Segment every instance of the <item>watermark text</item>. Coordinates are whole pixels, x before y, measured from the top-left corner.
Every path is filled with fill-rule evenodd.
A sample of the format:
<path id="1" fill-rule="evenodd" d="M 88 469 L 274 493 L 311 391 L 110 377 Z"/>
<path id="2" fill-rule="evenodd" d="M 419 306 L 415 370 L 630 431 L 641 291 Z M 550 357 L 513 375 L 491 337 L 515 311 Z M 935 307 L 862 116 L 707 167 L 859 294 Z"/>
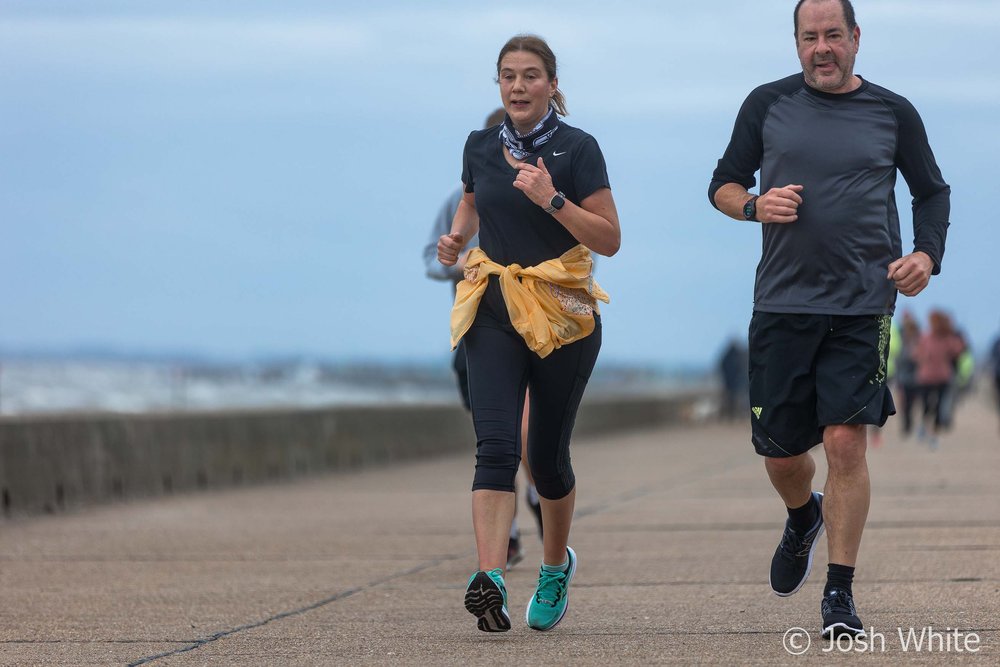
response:
<path id="1" fill-rule="evenodd" d="M 877 631 L 873 625 L 863 635 L 855 636 L 846 633 L 836 636 L 818 650 L 824 653 L 884 653 L 890 650 L 897 650 L 907 653 L 978 653 L 981 649 L 981 639 L 977 633 L 948 627 L 944 629 L 928 626 L 920 628 L 896 628 L 895 631 L 883 632 Z M 794 627 L 786 631 L 783 637 L 783 647 L 790 655 L 803 655 L 811 649 L 812 637 L 804 628 Z"/>

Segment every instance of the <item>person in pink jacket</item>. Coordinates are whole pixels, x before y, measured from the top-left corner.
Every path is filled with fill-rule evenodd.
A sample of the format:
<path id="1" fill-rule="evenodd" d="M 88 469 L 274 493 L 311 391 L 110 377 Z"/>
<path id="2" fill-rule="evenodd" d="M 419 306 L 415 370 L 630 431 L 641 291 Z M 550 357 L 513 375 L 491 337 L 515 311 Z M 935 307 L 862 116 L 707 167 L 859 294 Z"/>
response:
<path id="1" fill-rule="evenodd" d="M 950 316 L 939 310 L 933 310 L 929 317 L 929 330 L 921 337 L 913 355 L 917 365 L 916 380 L 923 398 L 924 410 L 923 419 L 918 433 L 923 437 L 926 432 L 924 425 L 933 413 L 933 430 L 929 440 L 930 447 L 936 448 L 938 433 L 949 426 L 942 412 L 945 396 L 954 376 L 956 361 L 965 348 L 965 343 L 955 331 Z"/>

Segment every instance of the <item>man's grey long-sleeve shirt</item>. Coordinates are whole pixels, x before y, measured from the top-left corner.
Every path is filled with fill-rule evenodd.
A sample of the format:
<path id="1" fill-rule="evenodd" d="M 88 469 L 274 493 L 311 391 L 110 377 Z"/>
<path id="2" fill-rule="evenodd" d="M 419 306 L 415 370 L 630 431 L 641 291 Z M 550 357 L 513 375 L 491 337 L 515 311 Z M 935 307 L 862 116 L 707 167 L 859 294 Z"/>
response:
<path id="1" fill-rule="evenodd" d="M 849 94 L 829 94 L 809 87 L 801 73 L 756 88 L 747 98 L 740 110 L 729 145 L 714 172 L 708 195 L 714 207 L 717 189 L 732 181 L 749 189 L 755 185 L 754 173 L 760 169 L 761 193 L 790 184 L 803 184 L 797 220 L 790 224 L 762 224 L 763 248 L 757 271 L 754 299 L 754 311 L 843 315 L 892 314 L 896 293 L 893 282 L 886 277 L 889 264 L 902 256 L 899 221 L 894 194 L 897 168 L 906 181 L 913 197 L 914 250 L 928 253 L 938 274 L 944 251 L 950 207 L 950 188 L 941 176 L 918 113 L 905 98 L 867 81 Z"/>

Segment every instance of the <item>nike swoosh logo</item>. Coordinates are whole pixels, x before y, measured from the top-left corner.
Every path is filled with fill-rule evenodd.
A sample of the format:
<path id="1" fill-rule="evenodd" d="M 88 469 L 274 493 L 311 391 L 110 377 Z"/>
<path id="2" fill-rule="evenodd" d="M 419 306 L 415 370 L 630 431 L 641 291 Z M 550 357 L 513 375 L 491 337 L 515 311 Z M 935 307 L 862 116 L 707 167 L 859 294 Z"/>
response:
<path id="1" fill-rule="evenodd" d="M 562 151 L 564 152 L 553 152 L 552 156 L 558 156 L 562 155 L 566 153 L 566 151 Z"/>

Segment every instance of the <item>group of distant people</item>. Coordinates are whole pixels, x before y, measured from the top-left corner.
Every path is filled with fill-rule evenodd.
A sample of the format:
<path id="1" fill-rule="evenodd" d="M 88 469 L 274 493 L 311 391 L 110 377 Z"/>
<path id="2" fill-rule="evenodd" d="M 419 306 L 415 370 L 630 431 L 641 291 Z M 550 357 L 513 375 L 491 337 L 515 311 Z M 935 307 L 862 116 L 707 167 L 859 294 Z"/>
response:
<path id="1" fill-rule="evenodd" d="M 890 352 L 890 361 L 899 409 L 902 414 L 902 433 L 907 436 L 914 432 L 914 412 L 917 414 L 916 431 L 918 438 L 935 450 L 938 446 L 940 434 L 950 428 L 953 422 L 955 405 L 960 393 L 970 385 L 973 376 L 975 363 L 969 345 L 948 314 L 941 310 L 932 310 L 928 317 L 927 328 L 922 328 L 919 321 L 909 312 L 904 313 Z"/>
<path id="2" fill-rule="evenodd" d="M 789 597 L 801 589 L 809 575 L 820 534 L 827 533 L 828 569 L 820 604 L 823 638 L 865 636 L 851 589 L 871 495 L 866 455 L 868 425 L 882 426 L 896 410 L 887 384 L 890 330 L 897 294 L 916 297 L 941 270 L 950 215 L 950 189 L 939 170 L 918 112 L 906 99 L 853 73 L 861 35 L 850 0 L 799 0 L 792 13 L 800 72 L 755 88 L 745 100 L 707 191 L 710 205 L 741 224 L 759 224 L 763 239 L 746 355 L 737 349 L 724 365 L 733 378 L 746 372 L 752 443 L 788 517 L 770 564 L 769 583 L 774 594 Z M 602 322 L 597 302 L 610 299 L 593 278 L 593 253 L 612 257 L 620 248 L 621 231 L 603 154 L 594 137 L 565 123 L 566 103 L 558 84 L 555 56 L 544 39 L 518 34 L 500 49 L 495 72 L 504 112 L 502 120 L 469 134 L 462 157 L 462 192 L 455 197 L 450 227 L 446 215 L 432 252 L 457 285 L 450 338 L 467 370 L 467 394 L 477 438 L 471 509 L 479 564 L 467 583 L 465 605 L 483 632 L 511 630 L 506 581 L 516 504 L 514 479 L 524 458 L 536 487 L 544 520 L 543 553 L 537 584 L 524 613 L 527 626 L 550 631 L 564 618 L 578 557 L 568 543 L 577 490 L 569 450 L 575 416 L 601 346 Z M 965 346 L 945 321 L 935 318 L 927 335 L 913 344 L 921 395 L 940 425 L 955 362 Z M 913 195 L 913 249 L 904 253 L 893 189 L 899 171 Z M 810 450 L 822 443 L 828 470 L 824 493 L 812 489 L 816 465 Z M 656 192 L 667 215 L 678 192 Z M 760 194 L 750 193 L 760 172 Z"/>

